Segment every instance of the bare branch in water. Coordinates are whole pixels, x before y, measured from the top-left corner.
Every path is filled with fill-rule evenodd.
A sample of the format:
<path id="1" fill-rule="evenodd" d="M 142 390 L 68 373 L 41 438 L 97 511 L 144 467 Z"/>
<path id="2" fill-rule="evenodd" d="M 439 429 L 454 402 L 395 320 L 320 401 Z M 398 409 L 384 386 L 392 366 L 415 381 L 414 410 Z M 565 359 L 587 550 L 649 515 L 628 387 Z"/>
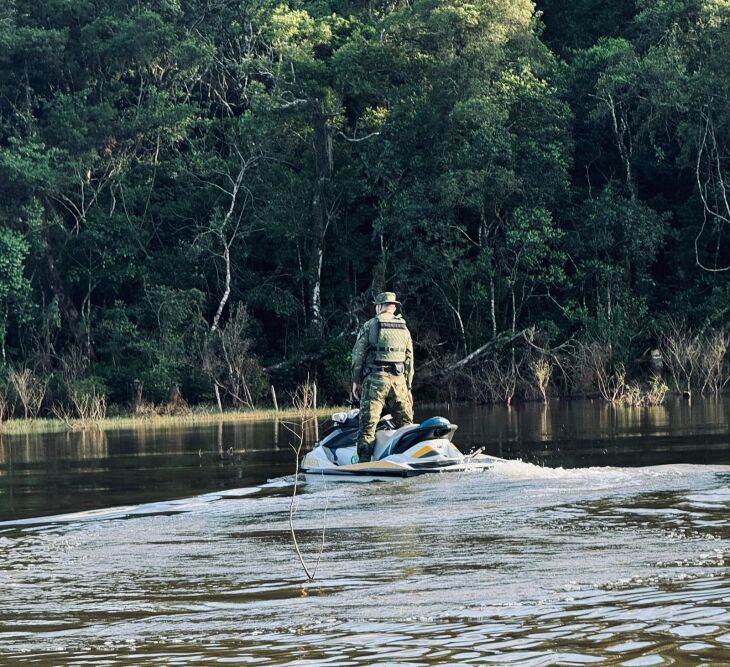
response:
<path id="1" fill-rule="evenodd" d="M 314 413 L 316 397 L 316 386 L 308 380 L 304 384 L 299 385 L 291 397 L 293 406 L 298 414 L 298 422 L 283 422 L 284 427 L 296 436 L 297 442 L 292 448 L 295 454 L 295 467 L 293 488 L 289 510 L 289 525 L 293 544 L 298 558 L 308 580 L 314 581 L 325 547 L 326 519 L 328 504 L 325 505 L 323 516 L 323 524 L 320 548 L 313 568 L 310 570 L 299 544 L 295 526 L 295 518 L 297 506 L 297 496 L 299 476 L 299 464 L 307 425 L 317 418 Z"/>

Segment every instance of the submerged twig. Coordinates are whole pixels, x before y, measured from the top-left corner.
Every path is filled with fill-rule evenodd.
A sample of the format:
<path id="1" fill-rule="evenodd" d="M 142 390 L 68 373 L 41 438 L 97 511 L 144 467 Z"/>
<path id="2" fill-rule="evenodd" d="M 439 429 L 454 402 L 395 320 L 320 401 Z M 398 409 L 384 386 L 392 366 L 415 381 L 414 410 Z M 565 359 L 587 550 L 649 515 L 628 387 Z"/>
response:
<path id="1" fill-rule="evenodd" d="M 304 440 L 305 428 L 307 423 L 315 419 L 314 408 L 316 393 L 314 385 L 308 381 L 300 385 L 292 396 L 292 403 L 299 416 L 299 423 L 283 422 L 284 427 L 297 437 L 297 444 L 292 446 L 295 456 L 294 484 L 289 509 L 289 524 L 292 540 L 297 556 L 306 576 L 309 581 L 314 581 L 324 551 L 326 530 L 326 519 L 328 504 L 324 507 L 322 534 L 320 548 L 314 566 L 311 571 L 306 561 L 300 547 L 295 526 L 295 518 L 297 506 L 297 496 L 299 476 L 299 464 Z"/>

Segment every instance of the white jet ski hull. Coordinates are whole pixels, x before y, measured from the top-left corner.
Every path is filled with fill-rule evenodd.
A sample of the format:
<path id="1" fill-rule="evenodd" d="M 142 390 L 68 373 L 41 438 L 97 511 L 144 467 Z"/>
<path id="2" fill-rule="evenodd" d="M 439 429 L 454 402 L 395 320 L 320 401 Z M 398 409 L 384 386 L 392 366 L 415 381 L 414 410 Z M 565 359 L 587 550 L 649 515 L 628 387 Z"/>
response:
<path id="1" fill-rule="evenodd" d="M 432 418 L 420 424 L 410 425 L 397 430 L 382 428 L 376 432 L 376 441 L 373 460 L 366 462 L 357 462 L 355 439 L 358 413 L 354 411 L 333 416 L 335 424 L 315 447 L 302 458 L 300 470 L 308 481 L 322 480 L 335 481 L 339 480 L 356 481 L 390 480 L 428 474 L 480 472 L 491 469 L 505 460 L 479 453 L 464 456 L 450 440 L 457 427 L 441 417 Z M 384 417 L 384 424 L 388 423 L 389 417 Z"/>
<path id="2" fill-rule="evenodd" d="M 415 468 L 406 466 L 394 468 L 385 468 L 378 462 L 372 462 L 332 468 L 324 467 L 306 467 L 301 470 L 304 474 L 307 481 L 350 481 L 354 482 L 387 481 L 422 475 L 429 475 L 447 473 L 471 473 L 487 471 L 492 469 L 503 459 L 490 459 L 486 462 L 476 461 L 467 463 L 461 462 L 455 462 L 444 466 L 425 468 Z"/>

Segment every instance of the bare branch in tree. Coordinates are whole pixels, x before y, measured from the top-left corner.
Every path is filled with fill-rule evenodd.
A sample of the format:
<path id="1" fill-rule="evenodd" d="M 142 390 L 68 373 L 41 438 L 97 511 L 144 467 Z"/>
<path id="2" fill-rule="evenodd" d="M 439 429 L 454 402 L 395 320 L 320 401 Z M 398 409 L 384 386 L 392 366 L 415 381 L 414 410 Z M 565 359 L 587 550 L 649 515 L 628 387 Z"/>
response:
<path id="1" fill-rule="evenodd" d="M 338 131 L 336 135 L 342 138 L 349 142 L 354 143 L 365 141 L 373 137 L 378 136 L 381 134 L 379 131 L 372 132 L 365 136 L 361 137 L 350 137 L 341 131 Z"/>
<path id="2" fill-rule="evenodd" d="M 699 241 L 705 231 L 708 215 L 721 224 L 730 223 L 730 204 L 728 200 L 727 190 L 722 171 L 721 158 L 713 124 L 709 114 L 701 113 L 705 124 L 699 141 L 696 164 L 696 179 L 701 200 L 703 204 L 703 222 L 699 231 L 694 240 L 694 247 L 696 264 L 702 269 L 709 272 L 724 272 L 730 270 L 730 265 L 721 268 L 705 266 L 699 258 Z M 722 202 L 722 208 L 710 206 L 709 193 L 711 189 L 720 194 Z M 708 164 L 708 172 L 703 178 L 701 164 L 705 156 Z"/>

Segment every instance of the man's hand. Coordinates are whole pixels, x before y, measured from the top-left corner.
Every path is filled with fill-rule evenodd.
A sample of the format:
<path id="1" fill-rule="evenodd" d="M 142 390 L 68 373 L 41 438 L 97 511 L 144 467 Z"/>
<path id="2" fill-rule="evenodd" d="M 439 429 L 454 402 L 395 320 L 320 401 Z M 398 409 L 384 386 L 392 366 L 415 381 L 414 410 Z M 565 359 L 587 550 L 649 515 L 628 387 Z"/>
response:
<path id="1" fill-rule="evenodd" d="M 361 397 L 361 385 L 358 383 L 353 383 L 352 388 L 352 395 L 355 400 L 359 401 Z"/>

